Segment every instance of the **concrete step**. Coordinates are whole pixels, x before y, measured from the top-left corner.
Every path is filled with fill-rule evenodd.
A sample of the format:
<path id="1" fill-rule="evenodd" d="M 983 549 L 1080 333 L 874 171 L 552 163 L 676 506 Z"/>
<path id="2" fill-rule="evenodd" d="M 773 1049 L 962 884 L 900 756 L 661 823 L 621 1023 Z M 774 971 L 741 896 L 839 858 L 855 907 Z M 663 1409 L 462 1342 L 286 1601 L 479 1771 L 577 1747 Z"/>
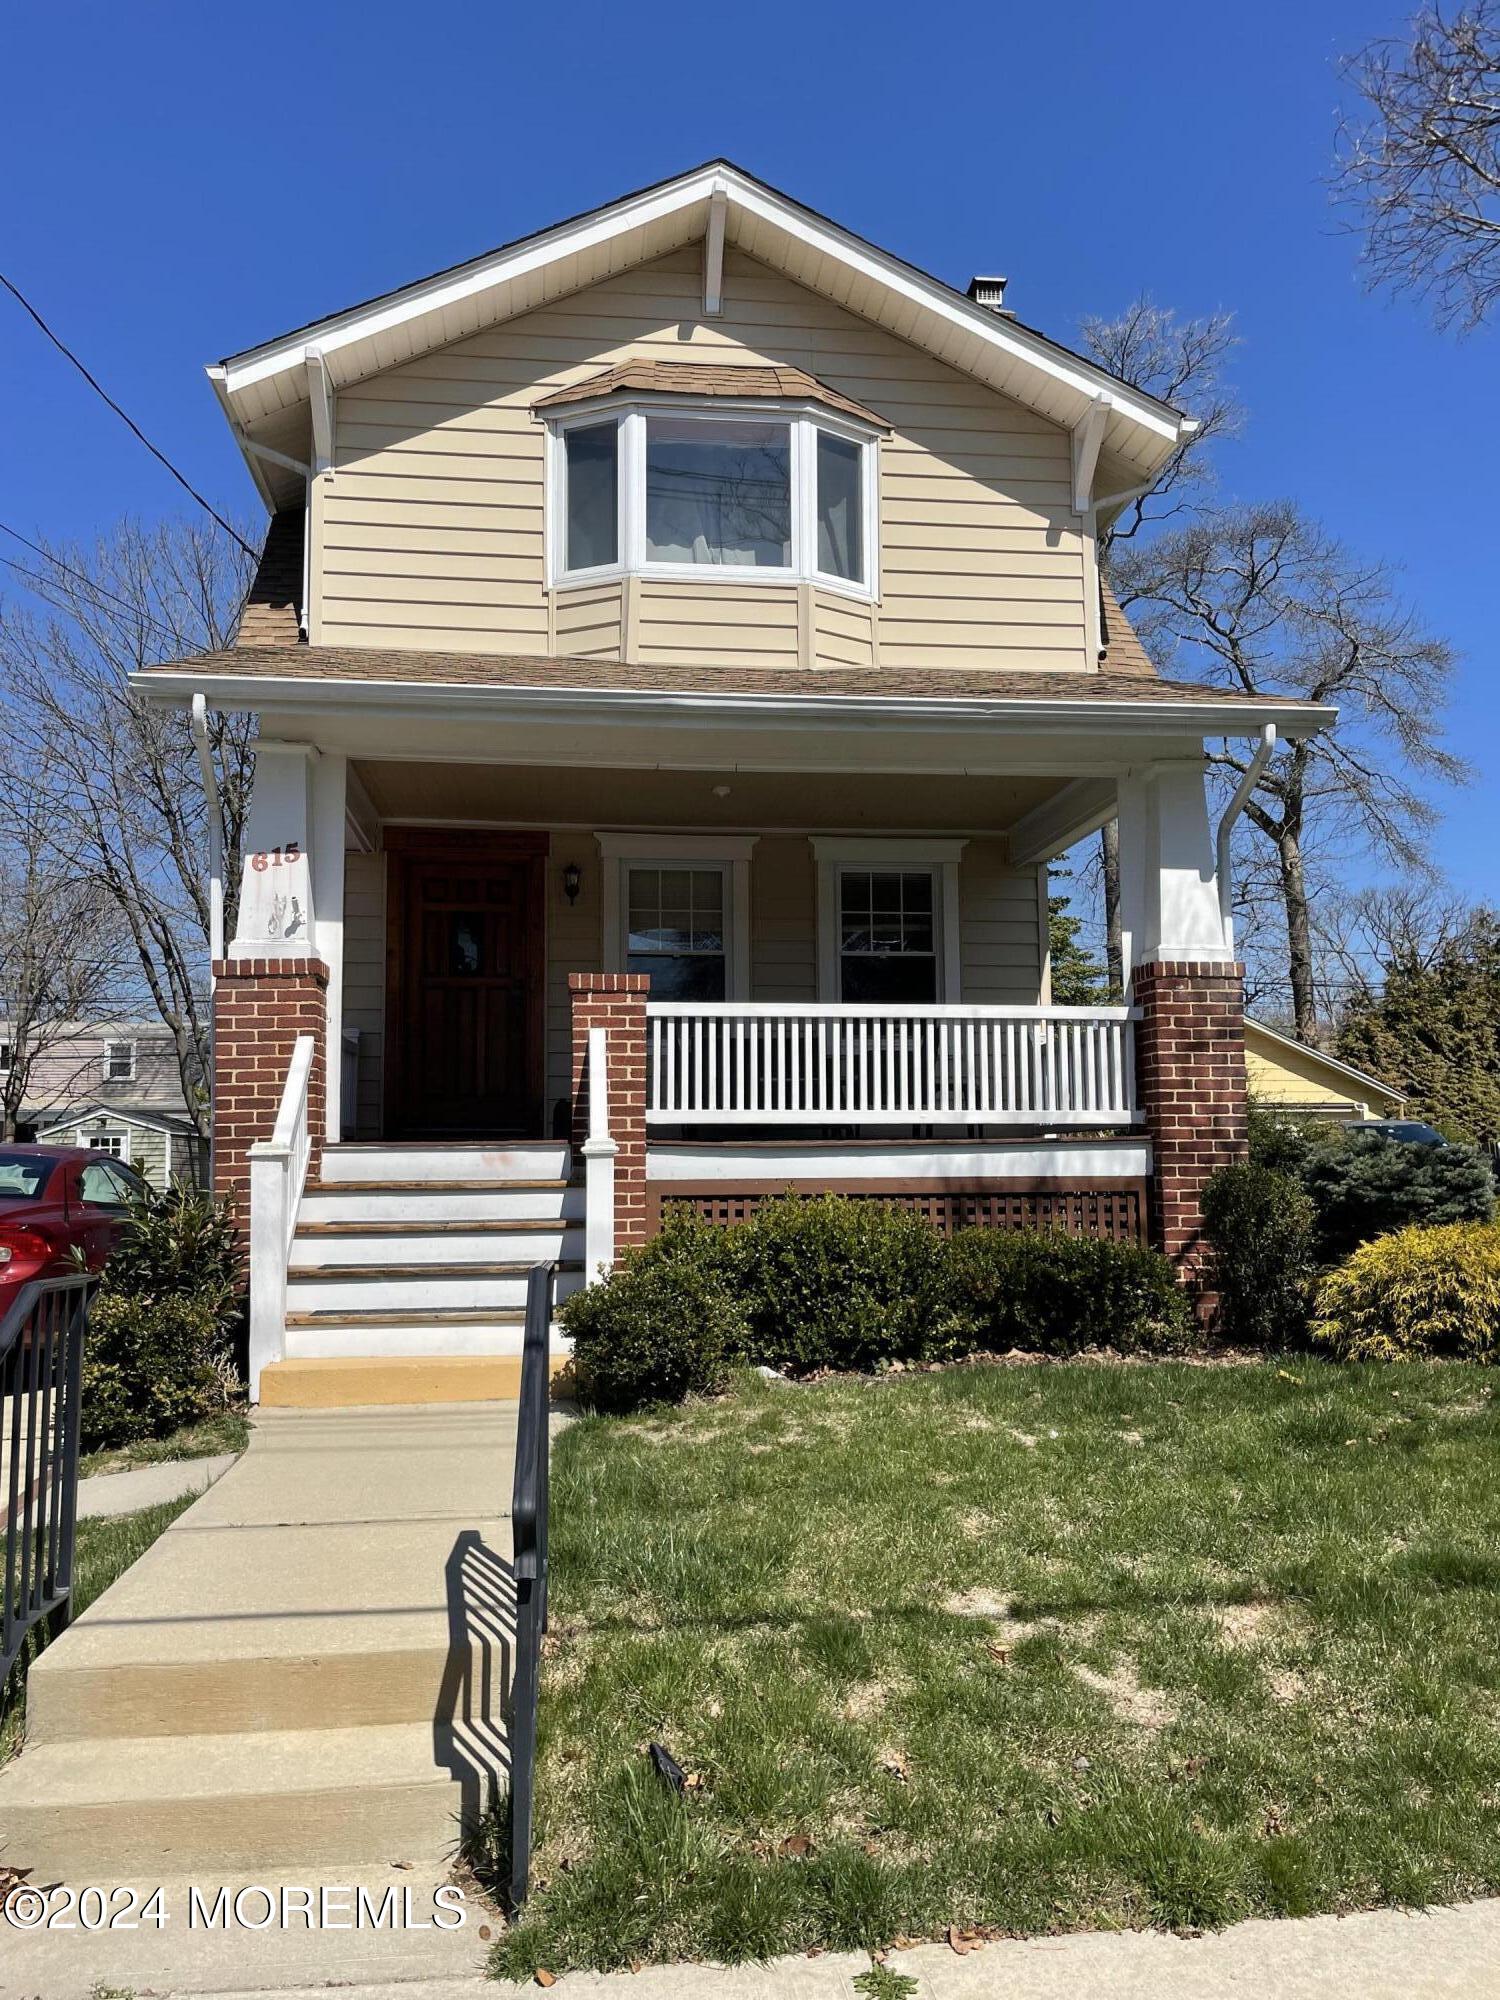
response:
<path id="1" fill-rule="evenodd" d="M 305 1190 L 299 1211 L 299 1225 L 323 1222 L 411 1223 L 452 1222 L 583 1220 L 584 1190 L 559 1179 L 545 1179 L 507 1184 L 484 1181 L 469 1183 L 313 1183 Z"/>
<path id="2" fill-rule="evenodd" d="M 290 1254 L 291 1270 L 340 1265 L 374 1265 L 384 1261 L 399 1265 L 553 1261 L 578 1263 L 584 1254 L 584 1231 L 581 1224 L 569 1225 L 560 1220 L 516 1219 L 483 1222 L 418 1220 L 387 1222 L 324 1221 L 300 1224 Z"/>
<path id="3" fill-rule="evenodd" d="M 514 1402 L 519 1393 L 521 1366 L 519 1325 L 513 1353 L 454 1353 L 455 1329 L 397 1323 L 378 1326 L 343 1323 L 343 1328 L 358 1340 L 358 1351 L 344 1355 L 292 1353 L 266 1367 L 261 1376 L 261 1407 L 272 1410 L 323 1411 L 372 1410 L 382 1406 Z M 568 1364 L 567 1344 L 554 1337 L 551 1362 L 554 1375 Z M 420 1336 L 427 1346 L 371 1353 L 389 1341 L 409 1343 Z M 330 1341 L 340 1330 L 339 1322 L 318 1330 L 317 1338 Z M 489 1332 L 497 1316 L 491 1315 L 473 1330 Z M 297 1341 L 316 1338 L 299 1332 Z"/>
<path id="4" fill-rule="evenodd" d="M 375 1143 L 343 1143 L 323 1148 L 321 1178 L 325 1183 L 399 1182 L 429 1184 L 435 1181 L 489 1182 L 544 1178 L 568 1178 L 570 1149 L 566 1142 L 536 1141 L 507 1144 Z"/>
<path id="5" fill-rule="evenodd" d="M 0 1822 L 5 1826 L 5 1863 L 40 1881 L 128 1880 L 146 1875 L 202 1870 L 205 1884 L 231 1882 L 245 1871 L 292 1865 L 399 1860 L 426 1866 L 453 1852 L 462 1820 L 479 1814 L 489 1778 L 504 1770 L 499 1731 L 490 1725 L 456 1734 L 427 1722 L 144 1738 L 118 1737 L 34 1744 L 0 1778 Z"/>
<path id="6" fill-rule="evenodd" d="M 305 1314 L 400 1313 L 505 1311 L 525 1308 L 533 1264 L 517 1262 L 487 1264 L 386 1263 L 364 1266 L 333 1264 L 298 1268 L 287 1275 L 287 1325 L 298 1323 Z M 558 1268 L 555 1294 L 560 1299 L 582 1284 L 582 1261 Z"/>

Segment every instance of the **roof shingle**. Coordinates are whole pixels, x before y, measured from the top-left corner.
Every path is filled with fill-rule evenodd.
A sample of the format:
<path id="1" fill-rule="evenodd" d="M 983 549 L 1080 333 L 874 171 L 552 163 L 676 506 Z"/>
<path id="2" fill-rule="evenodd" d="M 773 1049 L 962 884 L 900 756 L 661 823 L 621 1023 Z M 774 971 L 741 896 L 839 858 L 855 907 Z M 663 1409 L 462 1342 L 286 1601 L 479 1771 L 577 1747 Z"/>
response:
<path id="1" fill-rule="evenodd" d="M 543 410 L 624 392 L 820 403 L 882 431 L 890 428 L 886 420 L 797 367 L 698 363 L 639 358 L 625 361 L 538 399 L 532 409 Z"/>

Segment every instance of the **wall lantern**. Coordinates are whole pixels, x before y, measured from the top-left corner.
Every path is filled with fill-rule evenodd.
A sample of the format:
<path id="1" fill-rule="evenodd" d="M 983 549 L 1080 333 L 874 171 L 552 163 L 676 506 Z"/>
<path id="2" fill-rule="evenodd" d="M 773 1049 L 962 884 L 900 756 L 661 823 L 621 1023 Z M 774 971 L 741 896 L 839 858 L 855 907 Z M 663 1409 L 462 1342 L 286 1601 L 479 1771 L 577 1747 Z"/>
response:
<path id="1" fill-rule="evenodd" d="M 577 861 L 569 861 L 563 871 L 563 885 L 565 894 L 570 905 L 576 903 L 581 887 L 581 869 Z"/>

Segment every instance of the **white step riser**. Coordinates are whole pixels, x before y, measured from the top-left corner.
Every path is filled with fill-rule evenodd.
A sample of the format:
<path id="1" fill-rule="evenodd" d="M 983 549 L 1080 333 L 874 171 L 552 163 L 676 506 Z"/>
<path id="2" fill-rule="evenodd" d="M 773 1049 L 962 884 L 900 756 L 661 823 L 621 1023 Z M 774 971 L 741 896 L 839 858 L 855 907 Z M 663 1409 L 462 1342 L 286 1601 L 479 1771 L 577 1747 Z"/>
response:
<path id="1" fill-rule="evenodd" d="M 292 1328 L 286 1332 L 287 1359 L 384 1359 L 396 1357 L 479 1357 L 520 1355 L 523 1331 L 520 1324 L 440 1326 L 415 1321 L 407 1325 L 348 1328 L 333 1322 L 326 1327 Z M 554 1358 L 570 1353 L 570 1342 L 555 1323 L 551 1332 L 551 1350 Z"/>
<path id="2" fill-rule="evenodd" d="M 310 1280 L 291 1272 L 287 1286 L 287 1313 L 318 1313 L 420 1311 L 438 1308 L 461 1310 L 517 1310 L 525 1307 L 529 1277 L 524 1273 L 503 1277 L 395 1275 L 388 1273 L 368 1278 Z M 557 1297 L 565 1297 L 581 1283 L 581 1272 L 558 1273 Z"/>
<path id="3" fill-rule="evenodd" d="M 507 1180 L 567 1177 L 570 1147 L 564 1142 L 539 1142 L 508 1147 L 339 1145 L 323 1149 L 321 1175 L 324 1181 L 344 1183 L 379 1181 Z"/>
<path id="4" fill-rule="evenodd" d="M 366 1192 L 351 1184 L 349 1191 L 308 1188 L 299 1207 L 299 1221 L 361 1222 L 463 1220 L 467 1221 L 583 1219 L 584 1194 L 582 1188 L 507 1188 L 503 1186 L 450 1193 L 428 1190 L 393 1193 Z"/>
<path id="5" fill-rule="evenodd" d="M 521 1231 L 467 1234 L 445 1232 L 392 1235 L 304 1236 L 293 1242 L 290 1261 L 292 1272 L 320 1265 L 390 1266 L 505 1262 L 566 1261 L 582 1259 L 585 1235 L 581 1226 L 558 1223 Z"/>

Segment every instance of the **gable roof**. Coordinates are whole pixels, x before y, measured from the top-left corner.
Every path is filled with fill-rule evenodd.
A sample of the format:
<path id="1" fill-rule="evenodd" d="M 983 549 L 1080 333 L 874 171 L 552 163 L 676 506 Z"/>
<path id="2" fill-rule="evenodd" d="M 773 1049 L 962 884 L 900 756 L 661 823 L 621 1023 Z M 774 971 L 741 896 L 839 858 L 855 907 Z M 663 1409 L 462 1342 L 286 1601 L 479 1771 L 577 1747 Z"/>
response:
<path id="1" fill-rule="evenodd" d="M 631 392 L 692 397 L 820 403 L 879 431 L 890 429 L 883 418 L 798 367 L 683 362 L 638 358 L 610 367 L 580 381 L 545 395 L 532 405 L 534 411 L 589 402 L 618 393 Z"/>
<path id="2" fill-rule="evenodd" d="M 712 217 L 728 243 L 1071 431 L 1102 407 L 1102 452 L 1148 480 L 1196 427 L 1194 421 L 1028 326 L 978 304 L 945 283 L 840 226 L 721 158 L 228 357 L 207 371 L 268 506 L 293 495 L 295 474 L 269 465 L 246 448 L 252 439 L 289 454 L 306 434 L 310 368 L 323 371 L 334 389 L 384 371 L 706 237 Z"/>
<path id="3" fill-rule="evenodd" d="M 1247 1016 L 1244 1024 L 1247 1049 L 1259 1054 L 1267 1061 L 1296 1073 L 1309 1072 L 1330 1083 L 1330 1096 L 1335 1099 L 1352 1094 L 1340 1090 L 1339 1084 L 1349 1084 L 1370 1098 L 1390 1100 L 1396 1108 L 1405 1103 L 1408 1094 L 1394 1085 L 1360 1070 L 1263 1021 Z"/>

